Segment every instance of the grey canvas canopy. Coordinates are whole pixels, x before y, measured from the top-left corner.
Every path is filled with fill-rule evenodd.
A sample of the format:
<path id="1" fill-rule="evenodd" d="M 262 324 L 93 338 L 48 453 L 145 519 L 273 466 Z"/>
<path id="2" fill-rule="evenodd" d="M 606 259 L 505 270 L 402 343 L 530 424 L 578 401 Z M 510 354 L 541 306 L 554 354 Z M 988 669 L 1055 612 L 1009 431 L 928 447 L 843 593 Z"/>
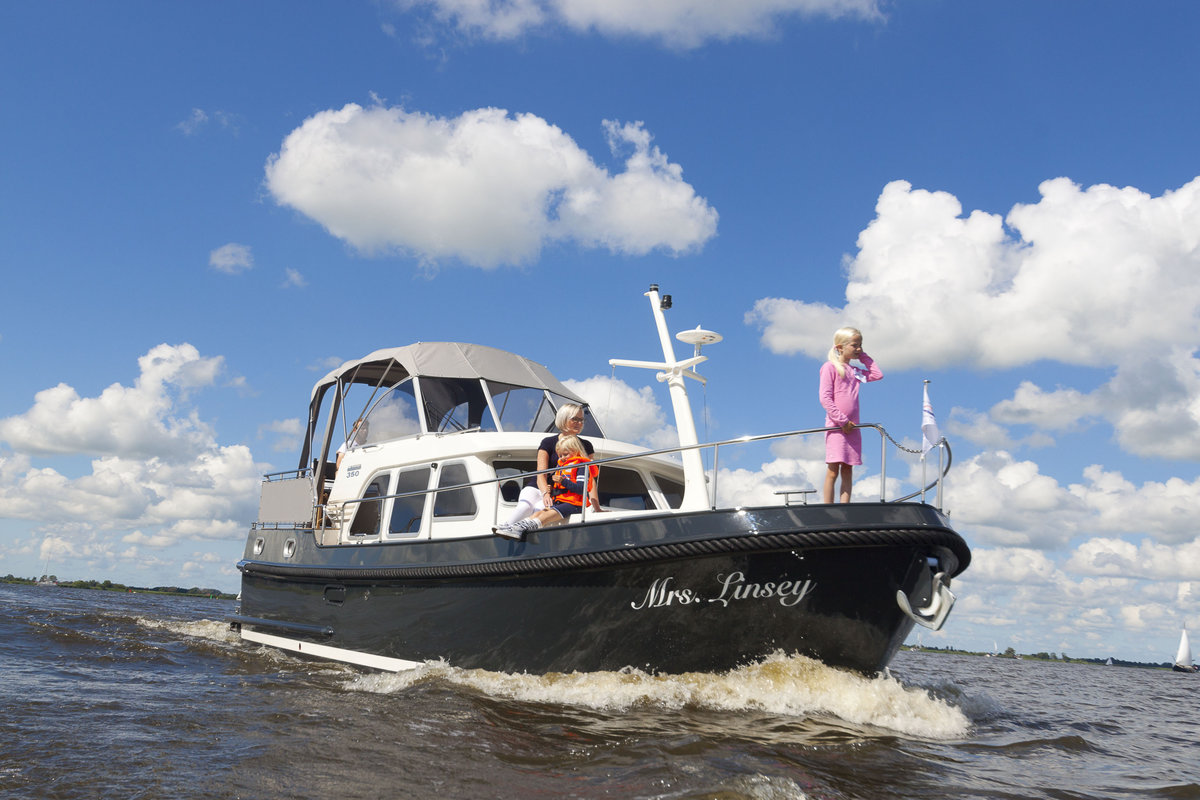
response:
<path id="1" fill-rule="evenodd" d="M 418 430 L 436 432 L 452 425 L 459 429 L 478 423 L 482 415 L 489 413 L 486 397 L 518 389 L 535 394 L 542 406 L 556 406 L 562 402 L 572 402 L 586 406 L 585 401 L 560 382 L 545 366 L 512 353 L 488 346 L 450 342 L 429 342 L 378 350 L 362 358 L 346 362 L 319 380 L 311 393 L 307 437 L 301 455 L 301 469 L 312 458 L 322 459 L 329 451 L 334 418 L 338 413 L 345 395 L 354 386 L 365 387 L 372 398 L 400 398 L 400 391 L 389 394 L 390 388 L 404 385 L 411 394 L 413 378 L 424 385 Z M 324 413 L 330 422 L 321 441 L 313 441 Z M 468 420 L 455 419 L 454 410 L 460 402 L 467 408 Z M 385 435 L 381 426 L 372 422 L 370 428 L 373 436 Z M 593 435 L 600 433 L 589 417 L 588 427 Z M 332 404 L 326 403 L 327 396 L 334 398 Z M 325 413 L 322 404 L 331 406 Z"/>
<path id="2" fill-rule="evenodd" d="M 581 404 L 585 402 L 562 384 L 545 366 L 515 354 L 488 346 L 451 342 L 428 342 L 378 350 L 363 358 L 346 362 L 322 378 L 313 389 L 312 400 L 340 379 L 372 385 L 393 385 L 407 377 L 477 378 L 550 391 Z"/>

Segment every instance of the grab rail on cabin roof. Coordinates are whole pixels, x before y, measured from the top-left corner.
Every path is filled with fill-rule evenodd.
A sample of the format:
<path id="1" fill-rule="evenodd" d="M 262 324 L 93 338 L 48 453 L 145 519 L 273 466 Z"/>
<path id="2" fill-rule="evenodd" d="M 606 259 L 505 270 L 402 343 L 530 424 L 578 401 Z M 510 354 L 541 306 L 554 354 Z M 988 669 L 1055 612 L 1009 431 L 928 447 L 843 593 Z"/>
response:
<path id="1" fill-rule="evenodd" d="M 721 441 L 657 449 L 633 454 L 613 456 L 589 462 L 597 466 L 650 457 L 667 456 L 687 450 L 713 448 L 713 463 L 710 477 L 711 489 L 708 499 L 709 510 L 717 509 L 718 458 L 721 447 L 817 434 L 841 429 L 836 427 L 822 427 L 769 434 L 749 435 Z M 912 454 L 920 455 L 922 451 L 906 447 L 898 442 L 878 423 L 859 424 L 858 428 L 871 428 L 880 433 L 881 441 L 880 502 L 901 503 L 921 495 L 923 503 L 925 493 L 937 488 L 935 507 L 942 511 L 942 483 L 950 468 L 952 460 L 948 442 L 943 438 L 936 446 L 939 452 L 938 469 L 933 480 L 921 488 L 902 497 L 889 501 L 885 498 L 886 482 L 887 446 L 889 442 L 899 450 Z M 439 492 L 447 492 L 514 480 L 522 483 L 528 478 L 557 471 L 557 466 L 541 470 L 536 470 L 482 480 L 407 492 L 369 497 L 352 498 L 338 502 L 337 526 L 340 530 L 347 522 L 346 507 L 365 502 L 378 502 Z M 319 504 L 324 519 L 328 520 L 328 504 Z M 584 522 L 589 513 L 586 503 L 581 509 L 581 516 Z"/>

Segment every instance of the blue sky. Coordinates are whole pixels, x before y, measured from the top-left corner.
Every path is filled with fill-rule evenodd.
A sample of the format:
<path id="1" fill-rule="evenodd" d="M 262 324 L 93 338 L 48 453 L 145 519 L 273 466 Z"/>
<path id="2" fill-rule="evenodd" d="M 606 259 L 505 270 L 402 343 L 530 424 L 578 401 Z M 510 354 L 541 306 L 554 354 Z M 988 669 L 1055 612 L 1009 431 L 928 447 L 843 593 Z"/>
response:
<path id="1" fill-rule="evenodd" d="M 863 416 L 916 443 L 923 378 L 956 456 L 945 503 L 976 554 L 948 628 L 925 643 L 1166 661 L 1184 624 L 1200 630 L 1200 547 L 1192 520 L 1200 498 L 1200 280 L 1199 76 L 1193 55 L 1200 15 L 1195 3 L 776 0 L 769 2 L 565 0 L 6 4 L 1 12 L 0 239 L 6 300 L 0 342 L 7 383 L 0 402 L 0 571 L 160 584 L 236 587 L 238 559 L 261 473 L 294 466 L 297 431 L 312 382 L 338 361 L 418 340 L 471 340 L 540 360 L 607 411 L 609 431 L 654 444 L 670 426 L 668 400 L 649 375 L 609 369 L 608 358 L 657 358 L 644 292 L 652 281 L 674 296 L 673 330 L 702 325 L 725 335 L 701 370 L 711 381 L 693 400 L 711 439 L 821 425 L 815 377 L 835 327 L 854 324 L 887 377 L 863 391 Z M 801 448 L 748 454 L 725 465 L 725 490 L 750 499 L 820 479 L 821 454 Z M 877 457 L 858 470 L 860 498 L 878 483 Z"/>

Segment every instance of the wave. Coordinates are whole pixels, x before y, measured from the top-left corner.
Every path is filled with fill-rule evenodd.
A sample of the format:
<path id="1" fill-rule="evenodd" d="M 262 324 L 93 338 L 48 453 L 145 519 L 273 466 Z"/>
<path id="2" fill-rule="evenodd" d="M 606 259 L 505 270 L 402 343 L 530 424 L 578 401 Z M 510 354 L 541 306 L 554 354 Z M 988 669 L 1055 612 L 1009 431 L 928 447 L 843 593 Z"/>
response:
<path id="1" fill-rule="evenodd" d="M 706 711 L 758 712 L 803 719 L 831 717 L 858 726 L 925 739 L 953 739 L 965 736 L 971 723 L 962 710 L 922 688 L 905 686 L 889 674 L 872 678 L 830 667 L 806 657 L 775 654 L 760 662 L 723 673 L 650 674 L 630 668 L 618 672 L 556 673 L 543 675 L 513 674 L 456 668 L 439 661 L 402 673 L 357 675 L 347 682 L 348 689 L 385 694 L 398 693 L 422 683 L 443 682 L 472 689 L 490 696 L 523 702 L 566 705 L 606 712 L 624 712 L 640 709 L 677 710 L 687 707 Z"/>

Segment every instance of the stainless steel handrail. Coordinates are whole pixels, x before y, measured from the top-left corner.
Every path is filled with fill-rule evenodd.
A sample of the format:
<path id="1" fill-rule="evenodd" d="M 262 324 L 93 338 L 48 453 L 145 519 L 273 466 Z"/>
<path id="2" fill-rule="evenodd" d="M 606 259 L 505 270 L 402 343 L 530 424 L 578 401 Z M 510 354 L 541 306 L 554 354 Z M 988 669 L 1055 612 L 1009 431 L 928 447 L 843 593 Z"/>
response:
<path id="1" fill-rule="evenodd" d="M 671 455 L 688 450 L 713 448 L 712 489 L 708 501 L 710 510 L 716 508 L 719 454 L 720 447 L 795 437 L 841 430 L 837 427 L 822 427 L 756 435 L 749 435 L 713 442 L 664 448 L 592 460 L 590 464 L 598 466 L 632 460 Z M 512 480 L 523 482 L 532 477 L 557 471 L 558 466 L 541 470 L 533 470 L 512 475 L 408 492 L 343 500 L 337 503 L 340 512 L 337 516 L 339 530 L 346 524 L 346 506 L 366 502 L 378 502 L 439 492 L 448 492 Z M 949 470 L 951 461 L 949 444 L 943 438 L 937 447 L 946 449 L 947 459 L 943 467 L 939 453 L 939 469 L 934 479 L 928 485 L 903 497 L 890 501 L 886 500 L 886 453 L 889 440 L 899 449 L 916 454 L 921 452 L 904 447 L 894 440 L 880 424 L 867 422 L 856 427 L 875 429 L 881 437 L 880 502 L 898 503 L 907 501 L 936 487 L 938 491 L 935 507 L 941 509 L 941 484 Z M 581 508 L 581 514 L 586 521 L 587 504 Z M 318 508 L 327 509 L 327 504 L 320 504 Z"/>

